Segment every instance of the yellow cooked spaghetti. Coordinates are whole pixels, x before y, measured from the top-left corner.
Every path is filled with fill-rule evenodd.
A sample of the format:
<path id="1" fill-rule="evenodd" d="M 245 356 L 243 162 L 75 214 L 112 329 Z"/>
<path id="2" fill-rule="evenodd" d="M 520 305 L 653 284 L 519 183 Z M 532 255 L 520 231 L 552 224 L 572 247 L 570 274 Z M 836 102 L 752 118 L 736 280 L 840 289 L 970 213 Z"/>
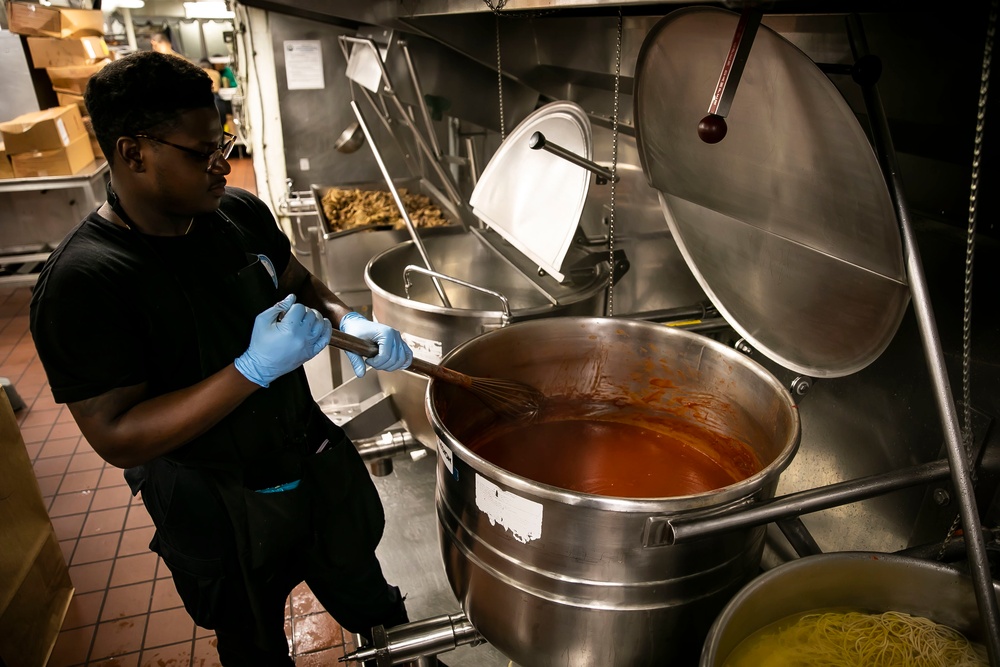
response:
<path id="1" fill-rule="evenodd" d="M 871 614 L 852 611 L 813 613 L 782 620 L 759 630 L 741 642 L 725 661 L 725 667 L 990 667 L 985 648 L 971 643 L 958 631 L 925 618 L 898 612 Z"/>

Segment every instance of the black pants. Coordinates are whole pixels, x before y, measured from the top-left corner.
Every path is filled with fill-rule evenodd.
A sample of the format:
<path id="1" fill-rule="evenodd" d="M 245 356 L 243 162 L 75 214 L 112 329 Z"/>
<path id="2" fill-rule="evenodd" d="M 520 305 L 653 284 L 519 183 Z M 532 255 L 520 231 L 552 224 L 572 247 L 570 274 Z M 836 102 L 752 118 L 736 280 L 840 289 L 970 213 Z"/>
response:
<path id="1" fill-rule="evenodd" d="M 247 614 L 248 604 L 227 605 L 231 618 L 220 619 L 216 629 L 217 645 L 221 663 L 227 667 L 244 665 L 289 666 L 294 664 L 289 655 L 284 626 L 286 600 L 292 589 L 302 581 L 306 582 L 319 601 L 337 622 L 349 632 L 361 634 L 370 639 L 370 629 L 377 625 L 394 626 L 408 621 L 403 601 L 398 588 L 388 585 L 384 578 L 378 561 L 375 557 L 346 569 L 333 566 L 321 555 L 310 550 L 290 557 L 288 565 L 271 580 L 259 583 L 269 603 L 265 623 L 269 631 L 265 637 L 256 634 L 254 619 Z"/>
<path id="2" fill-rule="evenodd" d="M 164 559 L 187 610 L 199 626 L 215 630 L 220 660 L 225 667 L 291 665 L 284 629 L 285 602 L 292 589 L 304 580 L 327 611 L 345 630 L 369 637 L 371 628 L 378 625 L 389 627 L 408 621 L 400 591 L 386 583 L 371 540 L 363 543 L 354 530 L 335 531 L 341 540 L 309 538 L 283 542 L 268 566 L 245 576 L 236 556 L 234 531 L 219 497 L 200 472 L 160 462 L 143 489 L 143 501 L 158 528 L 150 547 Z M 349 487 L 349 498 L 361 497 L 358 487 Z M 326 513 L 337 511 L 327 506 Z M 256 606 L 259 618 L 251 611 Z M 251 605 L 251 593 L 257 604 Z"/>

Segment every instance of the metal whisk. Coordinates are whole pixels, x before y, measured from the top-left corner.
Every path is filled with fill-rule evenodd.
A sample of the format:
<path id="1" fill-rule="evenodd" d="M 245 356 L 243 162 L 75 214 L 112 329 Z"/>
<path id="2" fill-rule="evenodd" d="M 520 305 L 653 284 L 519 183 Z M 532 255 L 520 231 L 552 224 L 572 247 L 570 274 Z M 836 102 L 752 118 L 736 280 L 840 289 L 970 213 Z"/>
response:
<path id="1" fill-rule="evenodd" d="M 435 364 L 415 358 L 407 369 L 450 384 L 463 387 L 475 395 L 492 410 L 502 416 L 512 419 L 532 419 L 541 408 L 544 397 L 542 393 L 533 387 L 521 382 L 506 380 L 475 377 Z M 329 345 L 367 357 L 375 356 L 378 351 L 378 345 L 333 329 Z"/>

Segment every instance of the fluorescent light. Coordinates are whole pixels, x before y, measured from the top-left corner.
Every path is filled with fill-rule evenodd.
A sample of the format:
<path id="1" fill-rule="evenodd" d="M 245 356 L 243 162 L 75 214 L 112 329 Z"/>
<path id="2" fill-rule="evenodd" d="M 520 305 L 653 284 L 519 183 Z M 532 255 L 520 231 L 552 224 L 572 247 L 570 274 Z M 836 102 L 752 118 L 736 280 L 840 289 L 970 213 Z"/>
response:
<path id="1" fill-rule="evenodd" d="M 144 0 L 105 0 L 102 4 L 102 10 L 106 13 L 110 13 L 117 9 L 142 9 L 145 5 Z"/>
<path id="2" fill-rule="evenodd" d="M 225 18 L 235 18 L 235 12 L 228 10 L 224 1 L 207 0 L 199 2 L 183 2 L 187 19 L 196 18 L 214 19 Z"/>

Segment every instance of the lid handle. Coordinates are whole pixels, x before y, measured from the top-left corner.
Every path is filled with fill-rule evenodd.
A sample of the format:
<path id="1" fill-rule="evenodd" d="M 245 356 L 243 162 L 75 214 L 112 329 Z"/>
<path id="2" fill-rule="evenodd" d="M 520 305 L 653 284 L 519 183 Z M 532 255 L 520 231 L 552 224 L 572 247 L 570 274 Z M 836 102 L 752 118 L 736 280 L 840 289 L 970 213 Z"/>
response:
<path id="1" fill-rule="evenodd" d="M 699 121 L 698 130 L 699 137 L 706 143 L 712 144 L 717 143 L 725 137 L 728 129 L 725 118 L 728 114 L 738 86 L 758 28 L 762 18 L 761 11 L 746 6 L 739 20 L 730 49 L 711 100 L 707 115 Z"/>
<path id="2" fill-rule="evenodd" d="M 616 183 L 621 179 L 617 174 L 613 175 L 611 171 L 559 145 L 547 141 L 543 133 L 536 130 L 529 139 L 529 148 L 536 150 L 542 149 L 585 169 L 597 175 L 599 179 L 606 179 L 602 182 L 612 181 Z"/>

